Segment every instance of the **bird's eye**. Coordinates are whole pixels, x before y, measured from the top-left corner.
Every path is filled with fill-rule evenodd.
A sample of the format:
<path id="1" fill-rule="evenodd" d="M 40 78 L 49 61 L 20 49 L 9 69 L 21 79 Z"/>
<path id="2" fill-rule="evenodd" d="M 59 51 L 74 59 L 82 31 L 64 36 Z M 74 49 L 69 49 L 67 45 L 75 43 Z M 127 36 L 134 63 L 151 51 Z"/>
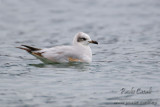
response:
<path id="1" fill-rule="evenodd" d="M 85 38 L 80 38 L 84 41 L 87 39 Z"/>

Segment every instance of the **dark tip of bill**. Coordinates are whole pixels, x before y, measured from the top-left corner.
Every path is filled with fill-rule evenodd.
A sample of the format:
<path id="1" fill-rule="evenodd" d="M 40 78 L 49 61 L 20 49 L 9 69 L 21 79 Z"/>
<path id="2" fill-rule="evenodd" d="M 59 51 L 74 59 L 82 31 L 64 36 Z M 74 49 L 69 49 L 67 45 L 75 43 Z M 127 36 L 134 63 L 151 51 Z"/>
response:
<path id="1" fill-rule="evenodd" d="M 97 41 L 93 41 L 93 43 L 98 45 L 98 42 Z"/>

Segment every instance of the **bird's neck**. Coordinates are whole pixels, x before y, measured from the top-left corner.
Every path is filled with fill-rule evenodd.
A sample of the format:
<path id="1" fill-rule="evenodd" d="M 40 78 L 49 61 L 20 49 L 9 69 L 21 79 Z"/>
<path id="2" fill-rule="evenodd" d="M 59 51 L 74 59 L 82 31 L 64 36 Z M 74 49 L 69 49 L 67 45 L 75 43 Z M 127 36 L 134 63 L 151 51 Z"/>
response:
<path id="1" fill-rule="evenodd" d="M 77 46 L 81 48 L 85 48 L 86 50 L 86 48 L 90 48 L 90 46 L 86 44 L 86 45 L 78 43 L 73 43 L 73 46 Z"/>
<path id="2" fill-rule="evenodd" d="M 82 50 L 83 52 L 88 53 L 88 55 L 92 56 L 92 52 L 90 46 L 88 45 L 76 44 L 77 45 L 73 45 L 75 46 Z"/>

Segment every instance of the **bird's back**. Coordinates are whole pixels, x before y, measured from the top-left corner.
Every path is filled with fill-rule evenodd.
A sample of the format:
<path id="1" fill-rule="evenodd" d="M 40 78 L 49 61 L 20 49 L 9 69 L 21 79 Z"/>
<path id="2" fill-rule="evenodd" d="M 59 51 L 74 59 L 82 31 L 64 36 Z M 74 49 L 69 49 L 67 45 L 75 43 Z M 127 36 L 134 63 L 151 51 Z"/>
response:
<path id="1" fill-rule="evenodd" d="M 39 52 L 41 52 L 44 58 L 46 58 L 54 62 L 73 62 L 75 61 L 84 62 L 82 61 L 86 59 L 83 58 L 84 54 L 84 50 L 82 50 L 75 46 L 56 46 L 56 47 L 45 49 L 40 50 Z"/>

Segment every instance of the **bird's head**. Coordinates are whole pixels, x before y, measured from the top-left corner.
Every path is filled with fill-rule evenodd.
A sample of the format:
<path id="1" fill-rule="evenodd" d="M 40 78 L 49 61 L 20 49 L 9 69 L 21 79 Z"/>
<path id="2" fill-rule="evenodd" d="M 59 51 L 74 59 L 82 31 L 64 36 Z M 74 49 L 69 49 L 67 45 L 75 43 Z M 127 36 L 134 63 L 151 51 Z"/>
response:
<path id="1" fill-rule="evenodd" d="M 81 32 L 80 32 L 76 34 L 73 40 L 73 44 L 75 45 L 79 44 L 83 45 L 87 45 L 91 43 L 96 44 L 98 44 L 98 42 L 93 40 L 91 40 L 90 36 L 85 33 Z"/>

